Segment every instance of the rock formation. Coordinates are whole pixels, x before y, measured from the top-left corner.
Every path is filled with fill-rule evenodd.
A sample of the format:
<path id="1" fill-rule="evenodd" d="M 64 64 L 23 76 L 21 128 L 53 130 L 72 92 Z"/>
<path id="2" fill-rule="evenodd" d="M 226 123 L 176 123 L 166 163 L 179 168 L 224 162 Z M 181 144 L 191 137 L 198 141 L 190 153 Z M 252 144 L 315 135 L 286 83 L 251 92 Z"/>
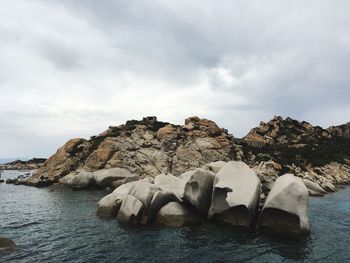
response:
<path id="1" fill-rule="evenodd" d="M 78 175 L 82 172 L 98 174 L 99 170 L 108 171 L 113 171 L 102 184 L 96 178 L 84 185 L 115 188 L 122 184 L 141 178 L 154 177 L 162 173 L 171 174 L 177 177 L 190 170 L 202 167 L 210 162 L 214 162 L 208 169 L 216 173 L 225 162 L 232 160 L 242 160 L 255 170 L 263 185 L 261 199 L 265 199 L 275 179 L 285 173 L 292 173 L 299 177 L 315 182 L 328 191 L 333 191 L 336 184 L 350 184 L 350 151 L 349 124 L 324 129 L 306 122 L 301 122 L 288 118 L 284 119 L 276 115 L 272 120 L 253 129 L 242 139 L 235 138 L 224 129 L 219 127 L 212 121 L 195 117 L 186 118 L 184 125 L 175 125 L 159 121 L 154 117 L 147 117 L 140 121 L 133 120 L 119 126 L 111 126 L 98 136 L 93 136 L 88 140 L 79 138 L 70 140 L 45 162 L 39 170 L 28 180 L 15 180 L 11 183 L 39 186 L 46 186 L 59 181 L 69 185 L 73 177 Z M 121 170 L 109 170 L 117 168 Z"/>
<path id="2" fill-rule="evenodd" d="M 308 234 L 310 230 L 308 215 L 308 204 L 309 196 L 308 191 L 301 178 L 298 178 L 291 174 L 285 174 L 277 179 L 265 202 L 263 209 L 262 209 L 258 224 L 258 228 L 265 231 L 299 235 Z"/>
<path id="3" fill-rule="evenodd" d="M 158 223 L 166 226 L 175 227 L 181 227 L 183 226 L 195 224 L 201 221 L 201 218 L 199 214 L 185 206 L 185 205 L 178 202 L 169 202 L 169 203 L 161 208 L 159 212 L 157 217 L 157 221 Z"/>
<path id="4" fill-rule="evenodd" d="M 0 164 L 0 170 L 34 170 L 38 169 L 43 165 L 46 160 L 45 158 L 34 158 L 27 161 L 19 160 L 3 164 Z"/>
<path id="5" fill-rule="evenodd" d="M 209 218 L 213 218 L 213 219 L 226 222 L 236 226 L 250 227 L 256 215 L 259 203 L 261 182 L 253 170 L 249 168 L 249 166 L 242 162 L 230 161 L 221 169 L 218 172 L 215 176 L 213 187 L 213 191 L 210 209 L 209 212 Z"/>
<path id="6" fill-rule="evenodd" d="M 119 126 L 111 126 L 98 136 L 93 136 L 88 140 L 79 138 L 70 140 L 45 162 L 43 166 L 26 182 L 27 185 L 44 186 L 57 182 L 61 178 L 71 173 L 78 174 L 77 171 L 93 172 L 101 169 L 120 168 L 128 170 L 133 175 L 141 177 L 154 177 L 161 173 L 171 173 L 176 176 L 188 170 L 197 168 L 213 161 L 236 159 L 240 149 L 225 129 L 219 128 L 213 121 L 192 117 L 185 120 L 185 125 L 175 125 L 159 121 L 154 117 L 147 117 L 140 121 L 133 120 Z"/>

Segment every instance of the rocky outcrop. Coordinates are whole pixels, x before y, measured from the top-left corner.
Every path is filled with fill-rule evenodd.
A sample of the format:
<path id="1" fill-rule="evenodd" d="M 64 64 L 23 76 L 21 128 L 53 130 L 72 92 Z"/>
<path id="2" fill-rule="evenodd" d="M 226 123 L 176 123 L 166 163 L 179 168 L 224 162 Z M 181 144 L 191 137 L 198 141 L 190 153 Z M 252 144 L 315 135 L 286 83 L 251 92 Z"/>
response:
<path id="1" fill-rule="evenodd" d="M 81 139 L 73 139 L 69 141 L 47 160 L 41 168 L 28 180 L 27 184 L 39 186 L 52 184 L 68 174 L 83 170 L 89 172 L 93 172 L 103 169 L 119 168 L 127 170 L 133 175 L 143 178 L 148 177 L 154 177 L 161 173 L 179 175 L 186 171 L 197 168 L 214 161 L 235 159 L 240 149 L 226 129 L 219 128 L 213 121 L 192 117 L 185 120 L 185 125 L 175 125 L 159 121 L 154 117 L 147 117 L 140 121 L 133 120 L 119 126 L 111 126 L 98 136 L 92 136 L 89 140 Z"/>
<path id="2" fill-rule="evenodd" d="M 312 139 L 314 140 L 327 139 L 332 137 L 329 131 L 325 130 L 318 126 L 313 126 L 309 123 L 304 121 L 300 122 L 289 117 L 284 119 L 280 116 L 275 116 L 273 119 L 266 123 L 262 121 L 259 126 L 251 130 L 244 138 L 246 141 L 253 142 L 262 142 L 262 145 L 269 144 L 289 144 L 295 147 L 303 147 L 302 142 Z"/>
<path id="3" fill-rule="evenodd" d="M 262 122 L 259 126 L 251 130 L 248 135 L 241 139 L 234 138 L 224 129 L 219 127 L 212 121 L 195 117 L 186 118 L 184 125 L 175 125 L 159 121 L 154 117 L 147 117 L 139 121 L 131 120 L 120 126 L 111 126 L 104 132 L 87 140 L 83 139 L 74 139 L 69 141 L 47 160 L 41 168 L 29 179 L 17 183 L 38 186 L 46 186 L 58 181 L 63 177 L 70 174 L 76 174 L 80 171 L 93 172 L 115 168 L 124 169 L 131 175 L 111 183 L 101 184 L 101 188 L 107 186 L 114 188 L 122 184 L 139 178 L 154 177 L 162 173 L 177 176 L 208 164 L 207 168 L 216 174 L 225 162 L 233 160 L 242 160 L 256 171 L 263 184 L 262 192 L 262 201 L 266 197 L 274 180 L 283 173 L 292 173 L 299 177 L 308 179 L 320 185 L 327 183 L 335 185 L 350 183 L 350 139 L 347 135 L 348 125 L 333 127 L 326 129 L 289 118 L 284 119 L 277 115 L 267 123 Z"/>
<path id="4" fill-rule="evenodd" d="M 342 125 L 336 126 L 332 126 L 327 129 L 328 132 L 333 136 L 338 137 L 342 137 L 350 139 L 350 122 L 347 123 Z"/>
<path id="5" fill-rule="evenodd" d="M 298 235 L 308 234 L 310 230 L 308 215 L 308 204 L 309 196 L 308 191 L 302 179 L 298 178 L 291 174 L 285 174 L 277 179 L 266 200 L 259 219 L 258 226 L 259 229 L 264 231 L 287 234 Z"/>
<path id="6" fill-rule="evenodd" d="M 43 165 L 46 160 L 45 158 L 34 158 L 27 161 L 19 160 L 3 164 L 0 164 L 0 170 L 34 170 L 38 169 Z"/>
<path id="7" fill-rule="evenodd" d="M 0 256 L 2 255 L 11 253 L 15 248 L 15 243 L 11 240 L 7 238 L 1 237 L 0 238 Z"/>
<path id="8" fill-rule="evenodd" d="M 158 223 L 166 226 L 175 227 L 180 227 L 188 225 L 192 225 L 200 222 L 201 218 L 199 214 L 185 206 L 185 205 L 178 202 L 171 202 L 161 208 L 157 216 L 157 221 Z"/>
<path id="9" fill-rule="evenodd" d="M 240 226 L 249 228 L 255 218 L 259 202 L 261 182 L 253 170 L 249 168 L 249 166 L 242 162 L 232 161 L 226 164 L 215 176 L 211 204 L 209 212 L 209 218 L 229 223 L 236 226 Z"/>
<path id="10" fill-rule="evenodd" d="M 58 149 L 56 153 L 49 158 L 36 172 L 26 183 L 27 185 L 42 186 L 46 186 L 58 181 L 62 177 L 72 172 L 77 170 L 81 164 L 87 157 L 91 151 L 93 147 L 92 141 L 88 141 L 84 139 L 78 138 L 69 140 L 65 145 Z"/>

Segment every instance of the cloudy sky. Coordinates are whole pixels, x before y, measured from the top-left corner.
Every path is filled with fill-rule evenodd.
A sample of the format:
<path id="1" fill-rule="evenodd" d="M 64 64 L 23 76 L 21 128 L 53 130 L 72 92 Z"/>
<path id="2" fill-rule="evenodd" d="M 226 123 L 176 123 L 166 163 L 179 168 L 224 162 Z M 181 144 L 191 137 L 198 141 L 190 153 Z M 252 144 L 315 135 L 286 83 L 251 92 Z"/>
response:
<path id="1" fill-rule="evenodd" d="M 59 146 L 72 137 L 87 137 L 100 132 L 109 126 L 123 123 L 129 119 L 139 119 L 147 115 L 156 115 L 161 120 L 181 124 L 186 117 L 194 115 L 214 120 L 237 137 L 243 136 L 262 120 L 267 121 L 275 115 L 289 116 L 325 127 L 350 121 L 350 0 L 299 0 L 291 1 L 203 0 L 197 1 L 127 0 L 75 0 L 2 0 L 0 12 L 0 157 L 45 157 L 54 153 Z"/>

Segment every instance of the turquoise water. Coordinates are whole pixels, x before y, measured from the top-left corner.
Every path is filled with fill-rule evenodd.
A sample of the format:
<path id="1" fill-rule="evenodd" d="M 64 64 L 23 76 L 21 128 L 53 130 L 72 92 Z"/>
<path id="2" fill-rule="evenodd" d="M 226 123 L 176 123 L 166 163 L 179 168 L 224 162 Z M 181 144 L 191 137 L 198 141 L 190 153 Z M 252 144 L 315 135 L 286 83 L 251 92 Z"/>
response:
<path id="1" fill-rule="evenodd" d="M 67 189 L 56 189 L 52 191 L 47 188 L 40 189 L 29 187 L 0 184 L 0 236 L 8 237 L 15 241 L 17 245 L 15 252 L 9 255 L 0 257 L 0 262 L 270 262 L 350 262 L 350 187 L 339 191 L 322 198 L 311 198 L 310 203 L 310 218 L 312 225 L 312 232 L 308 238 L 296 240 L 258 235 L 254 233 L 238 232 L 228 226 L 210 223 L 198 226 L 178 229 L 149 227 L 135 228 L 129 228 L 119 225 L 115 219 L 105 220 L 100 219 L 95 216 L 96 203 L 107 193 L 100 191 L 74 191 Z M 12 172 L 7 174 L 3 177 L 12 177 L 17 175 Z"/>

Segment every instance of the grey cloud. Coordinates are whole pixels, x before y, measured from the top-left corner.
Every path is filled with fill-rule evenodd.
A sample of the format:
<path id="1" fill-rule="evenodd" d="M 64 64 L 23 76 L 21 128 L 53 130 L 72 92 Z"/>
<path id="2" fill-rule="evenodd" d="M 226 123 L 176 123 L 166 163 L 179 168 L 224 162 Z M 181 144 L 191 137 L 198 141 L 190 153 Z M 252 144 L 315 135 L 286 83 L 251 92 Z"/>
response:
<path id="1" fill-rule="evenodd" d="M 118 124 L 132 118 L 140 118 L 144 115 L 157 115 L 163 120 L 180 123 L 191 114 L 213 119 L 237 136 L 242 136 L 262 120 L 267 120 L 276 114 L 302 119 L 324 126 L 348 121 L 350 90 L 348 86 L 350 79 L 348 72 L 350 65 L 350 19 L 348 15 L 350 3 L 344 0 L 278 1 L 247 1 L 243 0 L 161 1 L 70 0 L 54 1 L 35 0 L 31 1 L 15 0 L 6 2 L 0 12 L 0 89 L 3 101 L 0 113 L 0 127 L 6 127 L 0 135 L 0 158 L 12 155 L 47 155 L 55 150 L 66 138 L 96 134 L 111 124 Z M 39 145 L 39 137 L 51 142 Z"/>

